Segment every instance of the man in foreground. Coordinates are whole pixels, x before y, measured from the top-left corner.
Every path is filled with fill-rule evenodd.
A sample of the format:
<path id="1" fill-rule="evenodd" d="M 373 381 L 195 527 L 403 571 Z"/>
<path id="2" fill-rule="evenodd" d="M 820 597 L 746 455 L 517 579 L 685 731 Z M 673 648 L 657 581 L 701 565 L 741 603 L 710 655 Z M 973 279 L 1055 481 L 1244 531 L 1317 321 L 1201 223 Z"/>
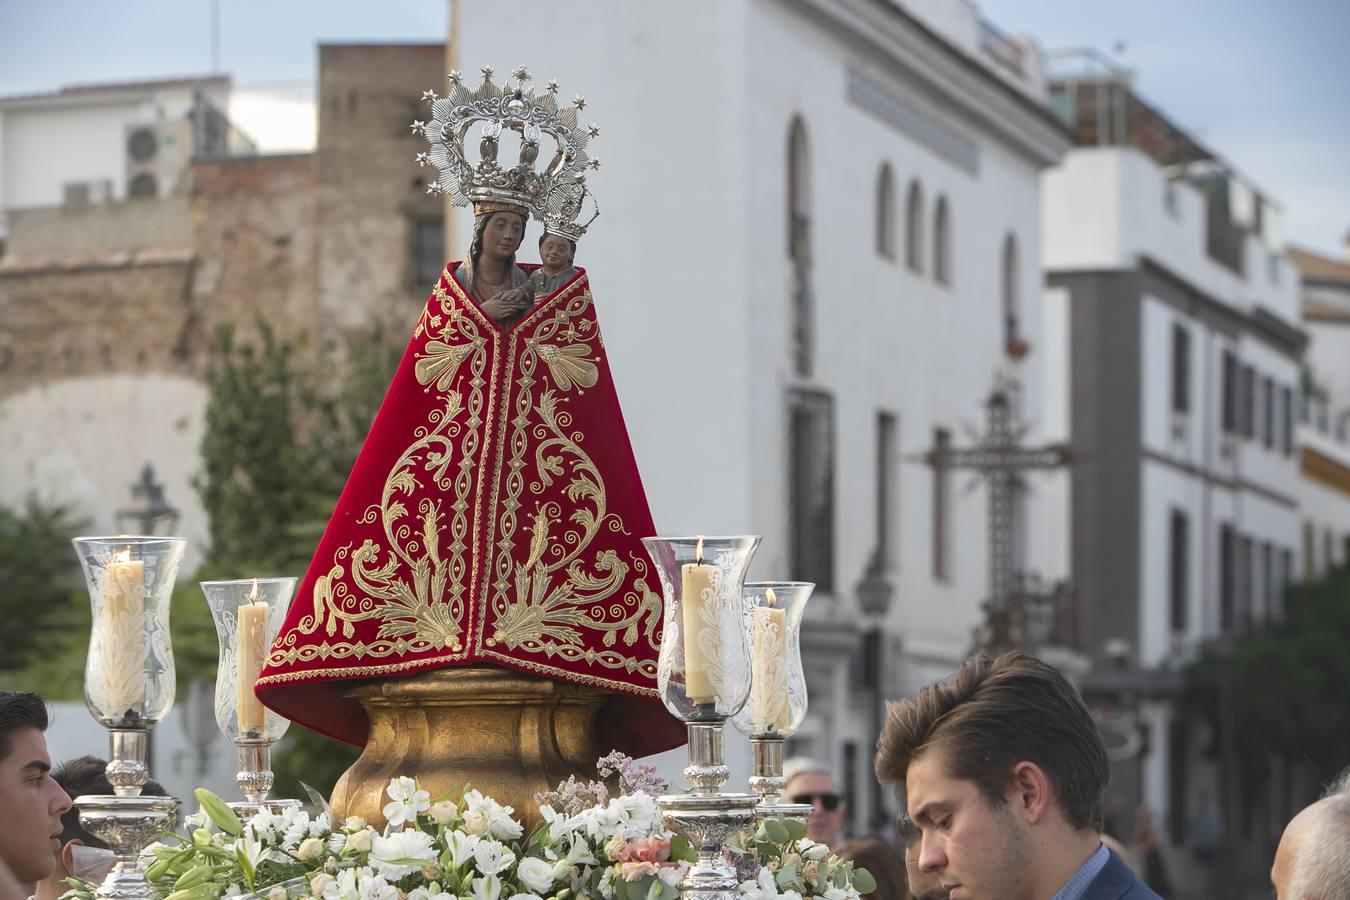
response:
<path id="1" fill-rule="evenodd" d="M 48 713 L 44 701 L 36 693 L 0 691 L 0 812 L 0 858 L 30 895 L 35 884 L 53 871 L 62 833 L 61 815 L 71 808 L 70 798 L 50 777 L 51 764 L 43 734 L 48 724 Z"/>
<path id="2" fill-rule="evenodd" d="M 936 874 L 952 900 L 1149 900 L 1158 897 L 1101 843 L 1102 795 L 1108 779 L 1108 761 L 1097 727 L 1075 690 L 1055 668 L 1016 651 L 994 659 L 975 657 L 947 680 L 924 688 L 913 698 L 890 705 L 875 761 L 878 779 L 896 784 L 906 800 L 909 816 L 920 829 L 918 861 L 920 872 Z"/>
<path id="3" fill-rule="evenodd" d="M 1304 809 L 1292 819 L 1285 829 L 1275 855 L 1271 876 L 1278 900 L 1350 900 L 1350 769 L 1346 769 L 1332 784 L 1322 799 Z"/>

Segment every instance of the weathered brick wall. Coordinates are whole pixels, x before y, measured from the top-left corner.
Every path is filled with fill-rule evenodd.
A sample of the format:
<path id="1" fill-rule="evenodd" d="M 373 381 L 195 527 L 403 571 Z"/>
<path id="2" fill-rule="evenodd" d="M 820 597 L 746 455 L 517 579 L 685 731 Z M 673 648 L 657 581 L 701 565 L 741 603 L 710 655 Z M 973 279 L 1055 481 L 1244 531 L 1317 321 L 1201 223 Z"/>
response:
<path id="1" fill-rule="evenodd" d="M 323 316 L 343 330 L 361 333 L 374 315 L 396 334 L 410 331 L 431 286 L 412 284 L 410 236 L 414 216 L 441 217 L 443 201 L 426 195 L 424 184 L 434 170 L 417 166 L 414 159 L 426 141 L 411 134 L 411 121 L 429 118 L 421 93 L 429 88 L 445 93 L 445 44 L 420 45 L 322 45 L 319 52 L 318 239 L 318 293 Z"/>
<path id="2" fill-rule="evenodd" d="M 39 382 L 96 374 L 137 373 L 190 374 L 194 369 L 197 346 L 190 288 L 193 266 L 190 250 L 168 249 L 90 255 L 60 262 L 7 260 L 0 267 L 0 400 Z"/>

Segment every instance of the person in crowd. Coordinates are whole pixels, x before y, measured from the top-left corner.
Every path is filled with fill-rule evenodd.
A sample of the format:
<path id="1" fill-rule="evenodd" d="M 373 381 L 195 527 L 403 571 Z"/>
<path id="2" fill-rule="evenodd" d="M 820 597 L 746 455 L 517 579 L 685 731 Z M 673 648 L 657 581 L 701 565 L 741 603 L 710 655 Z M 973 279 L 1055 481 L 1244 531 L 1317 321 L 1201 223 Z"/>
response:
<path id="1" fill-rule="evenodd" d="M 61 816 L 72 807 L 70 799 L 50 775 L 51 764 L 44 736 L 49 720 L 46 704 L 38 694 L 26 692 L 0 691 L 0 814 L 0 859 L 29 895 L 35 884 L 48 876 L 53 870 L 62 832 Z"/>
<path id="2" fill-rule="evenodd" d="M 920 869 L 919 856 L 921 845 L 922 831 L 902 808 L 898 821 L 898 835 L 904 851 L 904 861 L 907 874 L 908 894 L 909 900 L 947 900 L 948 892 L 936 872 L 926 872 Z"/>
<path id="3" fill-rule="evenodd" d="M 1168 896 L 1172 891 L 1170 881 L 1167 875 L 1160 847 L 1160 837 L 1150 810 L 1146 807 L 1141 805 L 1136 812 L 1133 845 L 1134 857 L 1142 868 L 1143 880 L 1155 891 L 1163 896 Z"/>
<path id="4" fill-rule="evenodd" d="M 56 900 L 70 888 L 63 880 L 71 876 L 95 883 L 101 882 L 116 861 L 113 850 L 82 827 L 77 809 L 71 808 L 61 816 L 62 828 L 60 849 L 55 853 L 55 865 L 51 874 L 39 882 L 34 896 L 35 900 Z M 52 778 L 72 800 L 88 795 L 107 795 L 115 792 L 106 775 L 107 761 L 91 756 L 84 756 L 63 762 L 52 774 Z M 161 785 L 152 780 L 143 785 L 141 793 L 146 796 L 163 796 L 167 793 Z"/>
<path id="5" fill-rule="evenodd" d="M 1346 768 L 1332 783 L 1323 797 L 1297 814 L 1287 825 L 1277 848 L 1270 876 L 1278 900 L 1350 900 L 1350 768 Z"/>
<path id="6" fill-rule="evenodd" d="M 784 763 L 785 786 L 784 795 L 790 803 L 807 804 L 814 806 L 807 819 L 808 839 L 828 845 L 832 850 L 840 846 L 845 815 L 843 799 L 830 767 L 820 761 L 795 756 Z"/>
<path id="7" fill-rule="evenodd" d="M 903 856 L 889 842 L 873 837 L 852 840 L 838 849 L 837 853 L 841 858 L 852 861 L 856 868 L 866 869 L 876 882 L 876 890 L 860 895 L 868 900 L 909 900 L 910 896 Z"/>
<path id="8" fill-rule="evenodd" d="M 994 658 L 971 658 L 948 680 L 925 687 L 910 699 L 890 704 L 875 762 L 879 780 L 898 785 L 909 815 L 920 830 L 918 861 L 920 871 L 937 875 L 952 900 L 1157 900 L 1157 895 L 1101 842 L 1102 796 L 1110 773 L 1105 749 L 1094 721 L 1074 687 L 1053 667 L 1017 651 Z"/>

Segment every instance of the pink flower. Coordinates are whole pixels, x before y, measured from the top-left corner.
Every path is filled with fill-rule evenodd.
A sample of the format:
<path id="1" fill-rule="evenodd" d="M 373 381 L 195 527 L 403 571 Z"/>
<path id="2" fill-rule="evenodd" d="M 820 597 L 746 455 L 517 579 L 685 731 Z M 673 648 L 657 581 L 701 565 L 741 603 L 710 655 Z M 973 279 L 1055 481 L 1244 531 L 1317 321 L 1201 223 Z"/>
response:
<path id="1" fill-rule="evenodd" d="M 646 876 L 657 874 L 660 868 L 659 863 L 650 861 L 639 861 L 635 862 L 621 862 L 620 871 L 624 880 L 628 882 L 635 882 Z"/>
<path id="2" fill-rule="evenodd" d="M 630 842 L 618 852 L 618 860 L 623 863 L 635 862 L 648 863 L 657 863 L 669 860 L 671 851 L 669 840 L 655 837 L 646 837 Z"/>

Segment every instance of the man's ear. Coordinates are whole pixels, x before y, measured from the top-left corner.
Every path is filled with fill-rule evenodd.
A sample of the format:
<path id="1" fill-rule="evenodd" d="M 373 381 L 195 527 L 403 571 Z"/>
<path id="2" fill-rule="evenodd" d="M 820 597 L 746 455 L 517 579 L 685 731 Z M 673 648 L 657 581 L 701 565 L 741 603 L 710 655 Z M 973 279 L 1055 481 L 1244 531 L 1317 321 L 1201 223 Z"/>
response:
<path id="1" fill-rule="evenodd" d="M 1049 780 L 1042 769 L 1035 763 L 1028 761 L 1021 761 L 1013 767 L 1007 791 L 1006 798 L 1015 815 L 1032 825 L 1040 823 L 1050 808 L 1051 801 Z"/>
<path id="2" fill-rule="evenodd" d="M 79 838 L 73 838 L 63 844 L 60 853 L 60 863 L 64 872 L 68 874 L 74 871 L 73 854 L 73 847 L 76 845 L 84 846 L 84 842 Z"/>

